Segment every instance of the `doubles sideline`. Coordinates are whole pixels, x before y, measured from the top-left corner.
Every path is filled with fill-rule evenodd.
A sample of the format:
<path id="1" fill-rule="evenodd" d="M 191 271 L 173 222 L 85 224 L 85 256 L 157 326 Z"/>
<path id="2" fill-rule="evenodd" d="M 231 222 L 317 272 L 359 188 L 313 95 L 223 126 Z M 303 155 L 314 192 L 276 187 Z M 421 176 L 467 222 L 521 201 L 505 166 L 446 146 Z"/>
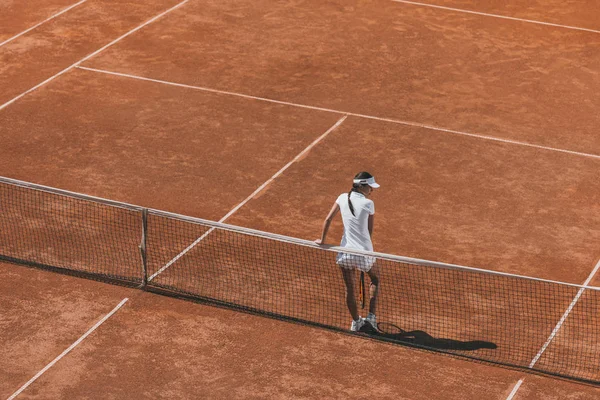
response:
<path id="1" fill-rule="evenodd" d="M 0 43 L 0 48 L 6 44 L 35 29 L 45 23 L 59 16 L 80 5 L 86 2 L 88 0 L 82 0 L 77 3 L 72 5 L 61 11 L 53 15 L 41 22 L 10 38 Z"/>
<path id="2" fill-rule="evenodd" d="M 88 336 L 120 309 L 129 299 L 125 298 L 111 311 L 107 314 L 86 332 L 76 341 L 72 344 L 58 356 L 53 360 L 49 363 L 41 370 L 7 399 L 12 400 L 20 394 L 56 363 L 70 352 L 78 345 Z"/>
<path id="3" fill-rule="evenodd" d="M 558 332 L 586 289 L 585 287 L 581 287 L 574 298 L 561 317 L 549 336 L 544 344 L 530 363 L 528 367 L 533 368 L 555 337 Z M 518 391 L 524 381 L 522 377 L 515 385 L 506 400 L 512 400 Z M 600 259 L 584 283 L 583 286 L 588 286 L 589 284 L 600 268 Z"/>
<path id="4" fill-rule="evenodd" d="M 123 39 L 174 10 L 188 2 L 190 0 L 185 0 L 152 18 L 142 24 L 131 30 L 99 49 L 90 54 L 42 82 L 19 95 L 0 106 L 0 110 L 1 110 L 33 91 L 46 84 L 77 66 L 81 63 L 91 58 Z"/>

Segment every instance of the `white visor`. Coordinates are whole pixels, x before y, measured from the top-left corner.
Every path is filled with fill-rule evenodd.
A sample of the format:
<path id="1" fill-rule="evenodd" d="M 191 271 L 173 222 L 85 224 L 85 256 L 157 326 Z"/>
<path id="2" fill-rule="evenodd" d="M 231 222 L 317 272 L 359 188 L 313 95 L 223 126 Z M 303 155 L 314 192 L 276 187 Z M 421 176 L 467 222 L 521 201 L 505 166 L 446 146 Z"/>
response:
<path id="1" fill-rule="evenodd" d="M 366 179 L 355 179 L 354 178 L 353 183 L 358 184 L 367 184 L 371 187 L 374 188 L 378 188 L 381 186 L 375 182 L 375 178 L 373 177 L 370 178 Z"/>

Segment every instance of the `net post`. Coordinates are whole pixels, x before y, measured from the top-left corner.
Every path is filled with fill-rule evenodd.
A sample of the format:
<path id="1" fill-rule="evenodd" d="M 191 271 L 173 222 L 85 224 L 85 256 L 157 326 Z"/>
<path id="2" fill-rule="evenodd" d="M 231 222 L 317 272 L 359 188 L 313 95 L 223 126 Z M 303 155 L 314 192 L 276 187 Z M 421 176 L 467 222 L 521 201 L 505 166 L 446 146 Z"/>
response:
<path id="1" fill-rule="evenodd" d="M 141 212 L 142 220 L 142 231 L 141 242 L 139 246 L 141 256 L 142 260 L 142 281 L 141 288 L 145 288 L 148 282 L 147 261 L 147 251 L 146 247 L 147 233 L 147 229 L 148 209 L 144 207 Z"/>

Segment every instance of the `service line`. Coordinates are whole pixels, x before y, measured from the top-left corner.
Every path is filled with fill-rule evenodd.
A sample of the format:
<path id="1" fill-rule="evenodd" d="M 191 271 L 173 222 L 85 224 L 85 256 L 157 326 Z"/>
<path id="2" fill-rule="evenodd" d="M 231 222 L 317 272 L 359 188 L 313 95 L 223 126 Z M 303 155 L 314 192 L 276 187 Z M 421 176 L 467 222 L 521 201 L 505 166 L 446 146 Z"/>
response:
<path id="1" fill-rule="evenodd" d="M 402 120 L 356 113 L 340 110 L 283 101 L 233 92 L 220 90 L 197 86 L 150 78 L 129 74 L 81 66 L 77 66 L 77 68 L 88 71 L 156 83 L 219 94 L 233 96 L 242 98 L 267 102 L 314 110 L 334 113 L 361 118 L 404 125 L 442 132 L 509 144 L 534 148 L 542 150 L 564 153 L 572 155 L 586 157 L 600 160 L 600 155 L 538 145 L 530 143 L 484 135 L 448 129 L 416 122 Z"/>

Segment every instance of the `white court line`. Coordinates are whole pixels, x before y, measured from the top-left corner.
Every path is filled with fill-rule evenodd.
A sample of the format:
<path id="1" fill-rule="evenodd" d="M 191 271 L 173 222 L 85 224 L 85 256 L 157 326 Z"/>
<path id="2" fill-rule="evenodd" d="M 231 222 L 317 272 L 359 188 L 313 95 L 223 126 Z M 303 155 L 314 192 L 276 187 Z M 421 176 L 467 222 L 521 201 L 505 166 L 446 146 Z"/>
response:
<path id="1" fill-rule="evenodd" d="M 546 341 L 540 350 L 532 360 L 530 364 L 529 363 L 529 368 L 533 368 L 539 359 L 545 351 L 552 341 L 562 326 L 564 322 L 572 310 L 579 300 L 586 288 L 582 287 L 578 292 L 554 328 Z M 600 259 L 595 266 L 593 270 L 584 283 L 583 286 L 588 286 L 591 281 L 597 272 L 600 268 Z M 512 391 L 516 393 L 518 389 L 522 382 L 522 380 L 520 380 Z M 510 396 L 508 400 L 513 398 Z M 512 397 L 515 395 L 511 393 Z"/>
<path id="2" fill-rule="evenodd" d="M 514 387 L 510 394 L 509 395 L 506 400 L 512 400 L 516 394 L 524 380 L 525 379 L 520 379 Z"/>
<path id="3" fill-rule="evenodd" d="M 540 21 L 507 16 L 496 14 L 486 13 L 463 9 L 449 7 L 417 2 L 410 1 L 404 0 L 391 0 L 398 3 L 404 3 L 414 5 L 440 9 L 471 14 L 510 20 L 530 23 L 542 25 L 562 28 L 581 31 L 589 32 L 594 33 L 600 33 L 600 31 L 592 29 L 546 22 Z"/>
<path id="4" fill-rule="evenodd" d="M 65 13 L 73 8 L 78 6 L 87 1 L 88 0 L 82 0 L 75 4 L 74 4 L 41 22 L 18 34 L 8 39 L 1 43 L 0 42 L 0 47 L 1 47 L 8 43 L 29 32 L 40 26 L 45 23 Z"/>
<path id="5" fill-rule="evenodd" d="M 574 307 L 585 290 L 585 288 L 581 288 L 557 324 L 551 333 L 547 340 L 538 353 L 530 363 L 529 368 L 533 368 L 550 343 L 553 339 L 560 328 Z M 592 280 L 596 273 L 600 268 L 600 259 L 583 285 L 584 286 L 588 286 L 589 282 Z"/>
<path id="6" fill-rule="evenodd" d="M 44 373 L 66 355 L 71 351 L 87 337 L 123 306 L 128 300 L 128 298 L 125 298 L 110 312 L 106 315 L 91 328 L 75 342 L 71 345 L 57 357 L 47 365 L 41 370 L 18 390 L 10 396 L 7 400 L 12 400 L 16 397 L 21 393 Z"/>
<path id="7" fill-rule="evenodd" d="M 248 99 L 256 100 L 302 108 L 340 114 L 362 118 L 398 124 L 470 137 L 516 145 L 551 151 L 592 158 L 600 160 L 600 155 L 555 148 L 518 141 L 459 131 L 413 122 L 389 118 L 380 117 L 314 106 L 300 104 L 260 97 L 233 92 L 219 90 L 208 88 L 149 78 L 128 74 L 81 66 L 77 66 L 77 68 L 88 71 L 151 82 L 202 91 L 213 93 L 233 96 Z"/>
<path id="8" fill-rule="evenodd" d="M 188 2 L 190 0 L 184 0 L 184 1 L 165 11 L 145 22 L 141 25 L 133 29 L 96 51 L 92 53 L 58 73 L 26 91 L 9 101 L 1 105 L 0 106 L 0 110 L 1 110 L 31 92 L 51 81 L 94 56 L 128 36 L 177 8 Z"/>
<path id="9" fill-rule="evenodd" d="M 316 139 L 293 159 L 289 162 L 245 199 L 231 210 L 217 222 L 223 222 L 253 198 L 294 163 L 300 159 L 316 145 L 344 122 L 348 115 L 344 115 L 331 127 L 323 134 Z M 207 236 L 216 228 L 212 227 L 205 233 L 155 273 L 148 278 L 148 282 L 152 281 L 157 276 L 169 267 L 195 246 Z"/>

